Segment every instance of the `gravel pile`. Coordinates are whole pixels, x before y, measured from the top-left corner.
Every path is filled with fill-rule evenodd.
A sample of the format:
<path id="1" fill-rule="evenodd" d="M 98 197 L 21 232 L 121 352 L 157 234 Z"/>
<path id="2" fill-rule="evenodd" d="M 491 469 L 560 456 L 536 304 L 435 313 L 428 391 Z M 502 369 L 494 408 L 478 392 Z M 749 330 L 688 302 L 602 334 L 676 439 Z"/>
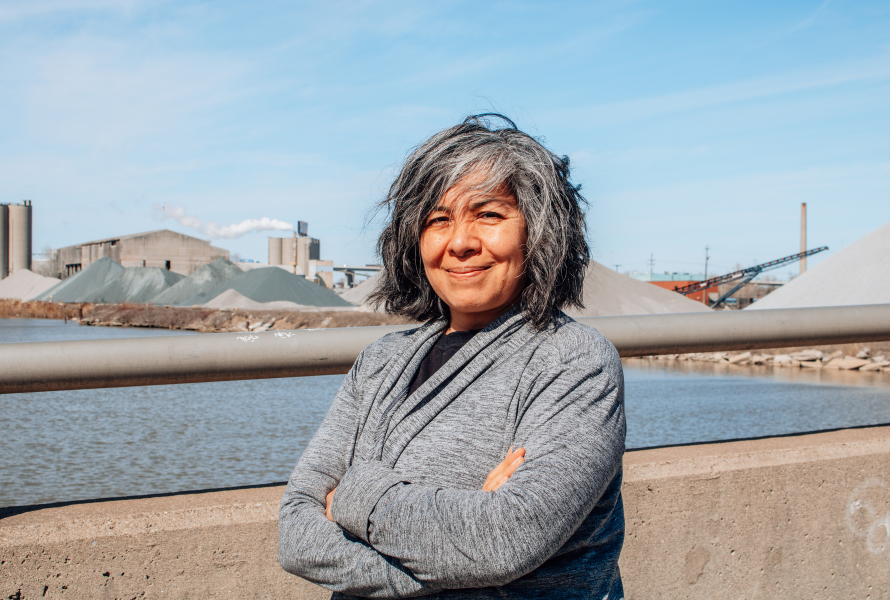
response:
<path id="1" fill-rule="evenodd" d="M 185 306 L 187 302 L 233 280 L 244 273 L 237 265 L 223 258 L 219 258 L 209 264 L 202 265 L 191 274 L 176 283 L 153 298 L 151 302 L 158 305 Z"/>
<path id="2" fill-rule="evenodd" d="M 352 305 L 332 291 L 278 267 L 265 267 L 247 271 L 232 280 L 206 292 L 201 293 L 186 301 L 183 305 L 203 305 L 229 290 L 233 290 L 252 301 L 260 303 L 279 302 L 289 302 L 303 306 L 326 307 L 351 307 Z"/>
<path id="3" fill-rule="evenodd" d="M 693 301 L 678 293 L 621 274 L 595 261 L 591 261 L 585 278 L 583 298 L 585 309 L 571 309 L 565 312 L 573 317 L 584 317 L 626 315 L 702 312 L 712 310 L 701 303 Z"/>
<path id="4" fill-rule="evenodd" d="M 93 293 L 115 277 L 124 272 L 125 268 L 118 263 L 107 257 L 103 257 L 78 273 L 61 281 L 56 285 L 35 297 L 34 300 L 39 300 L 59 302 L 85 302 L 84 298 Z"/>
<path id="5" fill-rule="evenodd" d="M 338 293 L 341 298 L 354 305 L 367 309 L 366 302 L 367 298 L 374 290 L 382 275 L 378 272 L 356 286 Z"/>
<path id="6" fill-rule="evenodd" d="M 184 276 L 159 267 L 129 267 L 97 289 L 85 295 L 79 302 L 88 302 L 112 304 L 127 303 L 149 303 L 156 296 L 184 278 Z"/>
<path id="7" fill-rule="evenodd" d="M 838 306 L 890 303 L 890 222 L 846 247 L 762 299 L 750 305 L 745 310 Z"/>
<path id="8" fill-rule="evenodd" d="M 41 294 L 59 283 L 58 279 L 42 276 L 34 273 L 29 270 L 25 269 L 16 272 L 0 281 L 0 298 L 14 299 L 19 300 L 29 300 Z"/>
<path id="9" fill-rule="evenodd" d="M 233 289 L 228 289 L 202 306 L 206 308 L 229 309 L 264 310 L 300 310 L 306 307 L 289 301 L 280 301 L 261 303 L 250 299 L 244 296 Z"/>

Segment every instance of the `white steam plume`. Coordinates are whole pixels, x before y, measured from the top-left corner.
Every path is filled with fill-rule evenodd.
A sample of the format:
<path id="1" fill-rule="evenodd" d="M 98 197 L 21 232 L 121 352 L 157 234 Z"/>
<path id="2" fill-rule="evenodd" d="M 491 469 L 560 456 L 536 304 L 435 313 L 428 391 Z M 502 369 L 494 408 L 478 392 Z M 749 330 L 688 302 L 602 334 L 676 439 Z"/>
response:
<path id="1" fill-rule="evenodd" d="M 177 207 L 166 204 L 162 205 L 156 204 L 153 207 L 155 211 L 162 213 L 164 219 L 173 218 L 183 226 L 200 232 L 212 239 L 233 239 L 238 238 L 248 233 L 269 230 L 291 231 L 295 229 L 294 225 L 280 220 L 266 217 L 259 219 L 247 219 L 241 222 L 221 227 L 218 222 L 212 221 L 205 222 L 199 218 L 187 215 L 184 206 Z"/>

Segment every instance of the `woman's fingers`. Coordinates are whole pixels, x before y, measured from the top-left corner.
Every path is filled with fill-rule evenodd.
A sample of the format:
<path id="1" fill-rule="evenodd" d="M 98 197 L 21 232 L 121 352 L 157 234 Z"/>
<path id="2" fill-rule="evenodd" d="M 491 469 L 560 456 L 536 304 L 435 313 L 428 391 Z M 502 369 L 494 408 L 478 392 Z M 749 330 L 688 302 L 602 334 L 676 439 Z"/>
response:
<path id="1" fill-rule="evenodd" d="M 490 472 L 483 487 L 484 492 L 494 491 L 506 482 L 524 461 L 525 449 L 520 447 L 514 453 L 512 445 L 510 450 L 504 460 Z"/>

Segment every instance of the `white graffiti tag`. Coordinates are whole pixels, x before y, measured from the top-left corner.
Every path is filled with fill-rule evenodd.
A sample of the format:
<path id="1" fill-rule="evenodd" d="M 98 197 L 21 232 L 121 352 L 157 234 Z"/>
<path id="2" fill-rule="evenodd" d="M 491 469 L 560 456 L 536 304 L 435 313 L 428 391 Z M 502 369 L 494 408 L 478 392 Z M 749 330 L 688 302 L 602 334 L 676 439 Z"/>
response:
<path id="1" fill-rule="evenodd" d="M 847 525 L 857 538 L 865 538 L 867 550 L 873 554 L 881 554 L 890 550 L 890 486 L 882 480 L 873 478 L 862 482 L 851 494 L 847 503 L 846 516 Z"/>
<path id="2" fill-rule="evenodd" d="M 253 335 L 249 335 L 247 336 L 243 336 L 236 338 L 239 340 L 246 342 L 253 342 L 260 338 L 258 337 L 260 336 Z"/>
<path id="3" fill-rule="evenodd" d="M 289 338 L 297 334 L 294 332 L 276 332 L 274 335 L 279 338 Z"/>

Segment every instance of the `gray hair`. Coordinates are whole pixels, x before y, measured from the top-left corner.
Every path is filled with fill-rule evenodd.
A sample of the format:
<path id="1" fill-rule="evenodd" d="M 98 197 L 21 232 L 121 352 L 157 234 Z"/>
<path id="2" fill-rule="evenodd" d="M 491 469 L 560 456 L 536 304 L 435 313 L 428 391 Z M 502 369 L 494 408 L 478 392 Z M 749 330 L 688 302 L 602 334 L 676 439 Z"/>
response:
<path id="1" fill-rule="evenodd" d="M 488 191 L 505 184 L 513 194 L 527 225 L 527 242 L 524 269 L 527 284 L 520 296 L 520 308 L 525 318 L 539 329 L 547 326 L 563 308 L 570 306 L 583 308 L 582 298 L 583 280 L 589 259 L 584 212 L 587 202 L 580 193 L 580 186 L 570 183 L 569 158 L 556 156 L 534 138 L 519 130 L 513 121 L 499 114 L 488 113 L 469 117 L 460 124 L 437 133 L 413 150 L 378 208 L 387 212 L 390 219 L 378 239 L 377 248 L 383 267 L 381 279 L 368 301 L 375 307 L 385 306 L 386 312 L 422 321 L 447 317 L 447 310 L 427 280 L 419 249 L 419 242 L 425 220 L 448 190 L 471 174 L 486 173 L 486 180 L 477 189 Z M 503 126 L 495 127 L 492 120 L 503 121 Z"/>

